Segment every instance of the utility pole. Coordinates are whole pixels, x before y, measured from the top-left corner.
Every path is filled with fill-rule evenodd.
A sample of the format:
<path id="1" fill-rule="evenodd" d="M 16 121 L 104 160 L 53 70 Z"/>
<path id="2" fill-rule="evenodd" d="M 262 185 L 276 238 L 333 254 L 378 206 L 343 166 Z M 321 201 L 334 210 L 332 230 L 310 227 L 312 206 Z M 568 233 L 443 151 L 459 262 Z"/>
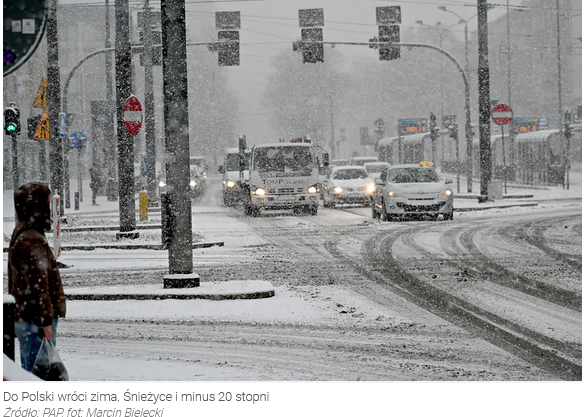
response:
<path id="1" fill-rule="evenodd" d="M 490 77 L 488 53 L 488 43 L 487 0 L 478 0 L 478 34 L 479 56 L 478 81 L 479 95 L 479 125 L 480 147 L 480 195 L 479 202 L 486 202 L 488 199 L 488 186 L 491 179 L 492 170 L 491 147 L 490 139 L 491 131 L 490 123 L 491 117 L 490 86 Z"/>
<path id="2" fill-rule="evenodd" d="M 50 184 L 54 195 L 59 193 L 62 202 L 64 195 L 64 177 L 63 154 L 63 144 L 59 132 L 60 91 L 60 79 L 58 45 L 57 14 L 57 6 L 58 0 L 50 0 L 47 15 L 47 103 L 49 118 L 49 138 L 50 148 L 49 152 L 50 160 Z M 64 205 L 60 203 L 60 215 L 64 215 Z"/>
<path id="3" fill-rule="evenodd" d="M 154 207 L 158 206 L 156 176 L 156 150 L 155 129 L 154 106 L 153 81 L 153 46 L 152 15 L 149 6 L 149 0 L 145 0 L 143 10 L 143 35 L 144 47 L 143 51 L 145 79 L 145 134 L 147 167 L 147 177 L 148 207 Z"/>
<path id="4" fill-rule="evenodd" d="M 108 103 L 112 103 L 113 99 L 112 65 L 112 57 L 110 53 L 105 55 L 106 91 L 106 99 Z M 112 119 L 108 118 L 108 124 L 104 138 L 104 156 L 115 150 L 114 135 L 114 127 L 112 121 Z M 112 47 L 111 39 L 110 20 L 110 11 L 109 0 L 105 0 L 105 48 L 108 49 Z M 113 158 L 106 158 L 105 163 L 107 170 L 107 178 L 115 178 L 115 162 Z"/>
<path id="5" fill-rule="evenodd" d="M 193 274 L 192 230 L 191 201 L 189 194 L 189 126 L 186 45 L 185 0 L 161 0 L 163 77 L 165 134 L 165 156 L 169 203 L 169 213 L 171 225 L 171 241 L 169 245 L 169 274 Z"/>
<path id="6" fill-rule="evenodd" d="M 334 128 L 334 106 L 333 99 L 334 93 L 332 89 L 330 91 L 330 126 L 331 134 L 330 147 L 332 155 L 331 156 L 332 159 L 335 159 L 336 151 L 336 146 Z"/>
<path id="7" fill-rule="evenodd" d="M 565 175 L 565 177 L 562 182 L 563 190 L 565 187 L 566 180 L 567 174 L 566 176 L 569 155 L 568 155 L 563 132 L 563 128 L 564 122 L 563 117 L 562 94 L 562 79 L 561 46 L 560 23 L 560 0 L 556 0 L 556 6 L 557 14 L 556 18 L 557 32 L 557 75 L 558 97 L 558 120 L 559 138 L 563 156 L 563 164 Z M 567 188 L 568 190 L 568 183 Z"/>
<path id="8" fill-rule="evenodd" d="M 132 80 L 131 53 L 129 11 L 128 0 L 115 0 L 116 31 L 115 52 L 117 127 L 118 149 L 118 182 L 120 230 L 117 234 L 117 239 L 124 238 L 138 238 L 138 232 L 134 232 L 136 225 L 134 193 L 133 138 L 126 130 L 123 120 L 123 106 L 132 93 Z"/>

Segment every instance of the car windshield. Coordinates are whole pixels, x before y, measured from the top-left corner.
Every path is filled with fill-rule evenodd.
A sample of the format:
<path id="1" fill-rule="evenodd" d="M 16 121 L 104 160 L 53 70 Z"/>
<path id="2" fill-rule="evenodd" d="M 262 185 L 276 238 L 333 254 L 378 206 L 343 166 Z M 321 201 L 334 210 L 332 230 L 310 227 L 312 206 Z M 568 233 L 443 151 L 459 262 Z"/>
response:
<path id="1" fill-rule="evenodd" d="M 372 165 L 366 164 L 365 167 L 367 171 L 367 172 L 372 173 L 378 172 L 382 172 L 383 170 L 386 166 L 386 164 L 376 164 Z"/>
<path id="2" fill-rule="evenodd" d="M 302 172 L 306 175 L 310 175 L 311 171 L 315 166 L 312 149 L 306 146 L 285 146 L 283 147 L 266 147 L 256 148 L 254 152 L 254 169 L 260 172 L 276 172 L 281 173 Z"/>
<path id="3" fill-rule="evenodd" d="M 235 153 L 230 153 L 226 155 L 226 171 L 238 171 L 240 167 L 239 166 L 239 154 Z"/>
<path id="4" fill-rule="evenodd" d="M 391 169 L 389 173 L 388 180 L 389 182 L 398 183 L 414 183 L 437 182 L 440 180 L 434 168 L 427 167 L 423 168 L 401 168 Z"/>
<path id="5" fill-rule="evenodd" d="M 333 179 L 339 180 L 343 180 L 364 179 L 369 177 L 365 170 L 359 169 L 346 169 L 344 170 L 339 170 L 334 172 Z"/>

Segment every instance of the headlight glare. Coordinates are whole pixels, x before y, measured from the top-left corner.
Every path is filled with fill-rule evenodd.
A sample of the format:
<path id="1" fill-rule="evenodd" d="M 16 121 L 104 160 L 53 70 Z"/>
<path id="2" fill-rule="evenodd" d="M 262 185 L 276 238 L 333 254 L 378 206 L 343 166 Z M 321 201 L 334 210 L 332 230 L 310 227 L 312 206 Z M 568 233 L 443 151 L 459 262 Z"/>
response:
<path id="1" fill-rule="evenodd" d="M 254 193 L 256 194 L 254 195 L 261 196 L 265 196 L 266 192 L 265 190 L 261 188 L 257 188 Z"/>
<path id="2" fill-rule="evenodd" d="M 230 180 L 226 182 L 226 186 L 229 188 L 233 188 L 235 186 L 235 182 L 231 180 Z"/>
<path id="3" fill-rule="evenodd" d="M 310 186 L 307 191 L 309 192 L 307 193 L 313 194 L 317 193 L 317 189 L 316 186 Z"/>
<path id="4" fill-rule="evenodd" d="M 372 193 L 374 192 L 376 188 L 375 184 L 368 184 L 366 188 L 366 190 L 368 193 Z"/>
<path id="5" fill-rule="evenodd" d="M 159 183 L 159 187 L 165 187 L 166 185 L 167 184 L 163 181 L 160 181 Z"/>
<path id="6" fill-rule="evenodd" d="M 396 193 L 393 191 L 389 191 L 388 194 L 388 196 L 392 197 L 396 196 Z"/>
<path id="7" fill-rule="evenodd" d="M 343 192 L 343 188 L 341 187 L 335 187 L 333 191 L 335 192 L 333 193 L 340 194 Z"/>
<path id="8" fill-rule="evenodd" d="M 195 180 L 191 180 L 189 184 L 191 186 L 189 187 L 194 187 L 196 186 L 196 182 Z"/>
<path id="9" fill-rule="evenodd" d="M 448 197 L 452 195 L 452 190 L 448 189 L 446 189 L 440 193 L 438 197 L 440 198 L 444 198 Z"/>

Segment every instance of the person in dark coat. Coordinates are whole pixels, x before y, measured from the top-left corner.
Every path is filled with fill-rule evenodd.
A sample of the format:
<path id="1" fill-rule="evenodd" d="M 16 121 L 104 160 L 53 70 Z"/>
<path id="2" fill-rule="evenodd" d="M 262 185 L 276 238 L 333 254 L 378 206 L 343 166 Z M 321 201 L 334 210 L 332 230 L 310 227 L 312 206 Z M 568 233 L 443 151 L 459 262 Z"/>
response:
<path id="1" fill-rule="evenodd" d="M 51 229 L 51 191 L 47 184 L 40 182 L 30 182 L 20 186 L 14 193 L 15 211 L 18 221 L 11 238 L 8 256 L 8 287 L 16 302 L 15 309 L 15 332 L 20 344 L 21 366 L 31 372 L 43 338 L 50 340 L 55 344 L 58 318 L 64 318 L 66 314 L 66 300 L 56 259 L 45 236 L 45 232 Z"/>
<path id="2" fill-rule="evenodd" d="M 92 193 L 92 205 L 98 205 L 96 202 L 96 198 L 98 190 L 100 186 L 100 179 L 99 174 L 96 168 L 94 167 L 93 167 L 89 169 L 90 177 L 90 186 Z"/>

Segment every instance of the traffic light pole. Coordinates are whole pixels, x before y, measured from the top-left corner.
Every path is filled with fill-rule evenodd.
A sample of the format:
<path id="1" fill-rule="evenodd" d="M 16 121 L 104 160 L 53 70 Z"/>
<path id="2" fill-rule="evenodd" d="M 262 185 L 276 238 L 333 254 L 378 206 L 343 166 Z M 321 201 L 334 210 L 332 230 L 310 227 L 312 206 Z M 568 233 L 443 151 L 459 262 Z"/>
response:
<path id="1" fill-rule="evenodd" d="M 297 41 L 293 43 L 295 49 L 305 43 L 318 43 L 334 45 L 351 45 L 377 47 L 383 47 L 391 45 L 412 48 L 426 48 L 435 50 L 445 55 L 455 64 L 461 75 L 464 83 L 465 97 L 465 133 L 467 145 L 467 192 L 472 193 L 472 172 L 473 150 L 473 132 L 471 126 L 470 93 L 470 87 L 468 78 L 466 72 L 459 63 L 453 56 L 443 49 L 434 45 L 415 43 L 373 42 L 342 42 L 310 41 Z"/>

